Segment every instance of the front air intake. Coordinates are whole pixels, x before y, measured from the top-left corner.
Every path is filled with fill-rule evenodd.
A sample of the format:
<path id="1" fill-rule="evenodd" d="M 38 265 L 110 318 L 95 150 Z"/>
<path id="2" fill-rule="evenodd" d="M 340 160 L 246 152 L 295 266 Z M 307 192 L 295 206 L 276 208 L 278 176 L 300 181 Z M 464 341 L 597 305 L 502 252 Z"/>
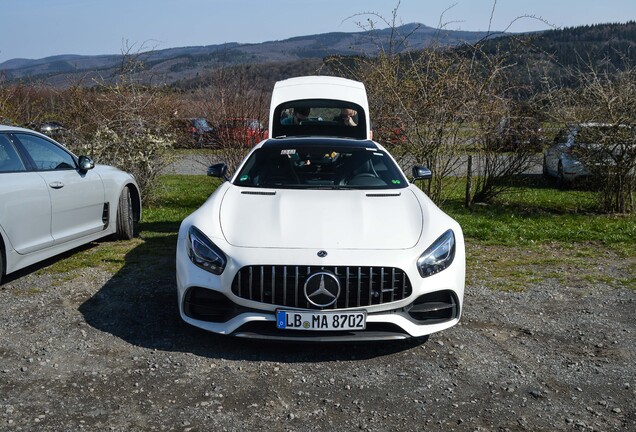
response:
<path id="1" fill-rule="evenodd" d="M 426 294 L 418 297 L 408 310 L 408 314 L 415 320 L 425 324 L 434 324 L 449 321 L 459 317 L 459 305 L 455 293 L 448 290 Z"/>
<path id="2" fill-rule="evenodd" d="M 226 322 L 237 314 L 237 306 L 233 303 L 224 295 L 218 292 L 209 289 L 198 287 L 192 287 L 186 293 L 183 306 L 185 315 L 194 319 L 211 322 Z"/>

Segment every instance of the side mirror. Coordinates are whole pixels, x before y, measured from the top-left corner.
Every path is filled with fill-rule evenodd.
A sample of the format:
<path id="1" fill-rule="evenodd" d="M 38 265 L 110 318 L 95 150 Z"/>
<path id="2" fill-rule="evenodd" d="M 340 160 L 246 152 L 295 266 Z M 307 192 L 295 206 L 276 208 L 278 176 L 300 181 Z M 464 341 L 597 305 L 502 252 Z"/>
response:
<path id="1" fill-rule="evenodd" d="M 81 173 L 85 173 L 89 170 L 94 168 L 95 167 L 95 163 L 94 162 L 90 157 L 86 156 L 80 156 L 78 160 L 79 170 Z"/>
<path id="2" fill-rule="evenodd" d="M 427 168 L 423 166 L 419 166 L 417 165 L 412 168 L 412 171 L 413 181 L 420 180 L 427 180 L 432 178 L 432 172 Z"/>
<path id="3" fill-rule="evenodd" d="M 215 164 L 209 167 L 207 171 L 207 175 L 213 177 L 219 178 L 223 178 L 228 181 L 227 174 L 227 165 L 223 163 L 218 163 L 220 164 Z"/>

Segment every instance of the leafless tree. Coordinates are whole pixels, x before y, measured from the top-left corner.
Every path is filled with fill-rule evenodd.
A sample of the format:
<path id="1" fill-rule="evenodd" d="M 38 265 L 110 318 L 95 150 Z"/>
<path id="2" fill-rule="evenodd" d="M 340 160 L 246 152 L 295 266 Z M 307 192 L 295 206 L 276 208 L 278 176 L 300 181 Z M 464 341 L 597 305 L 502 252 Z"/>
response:
<path id="1" fill-rule="evenodd" d="M 370 13 L 393 30 L 388 43 L 378 44 L 378 55 L 361 55 L 356 58 L 333 58 L 328 62 L 339 74 L 363 81 L 368 91 L 375 138 L 392 149 L 404 167 L 415 162 L 426 164 L 434 173 L 433 180 L 424 186 L 428 195 L 439 204 L 445 199 L 448 176 L 458 176 L 467 157 L 476 152 L 475 174 L 478 180 L 469 200 L 488 201 L 505 190 L 507 178 L 523 172 L 529 164 L 532 151 L 529 147 L 521 144 L 503 148 L 502 139 L 498 134 L 501 121 L 510 115 L 514 100 L 513 84 L 506 72 L 508 57 L 504 54 L 482 52 L 480 44 L 450 48 L 439 39 L 421 52 L 409 50 L 409 34 L 400 34 L 397 28 L 399 2 L 390 19 L 384 19 L 378 14 Z M 373 30 L 373 22 L 369 26 L 365 30 Z M 440 17 L 440 30 L 444 26 Z"/>

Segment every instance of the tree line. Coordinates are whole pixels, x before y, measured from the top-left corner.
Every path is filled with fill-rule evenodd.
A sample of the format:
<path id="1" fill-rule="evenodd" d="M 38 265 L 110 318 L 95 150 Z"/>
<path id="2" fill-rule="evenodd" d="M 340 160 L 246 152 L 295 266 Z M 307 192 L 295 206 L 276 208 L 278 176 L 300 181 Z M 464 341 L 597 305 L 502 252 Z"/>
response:
<path id="1" fill-rule="evenodd" d="M 537 120 L 544 131 L 574 123 L 594 122 L 613 125 L 598 141 L 609 149 L 614 166 L 596 174 L 603 176 L 598 207 L 606 212 L 636 212 L 634 203 L 636 155 L 633 128 L 636 123 L 636 70 L 631 47 L 635 41 L 636 22 L 620 25 L 601 25 L 530 35 L 492 38 L 473 45 L 447 47 L 439 43 L 417 52 L 396 48 L 408 46 L 408 37 L 397 34 L 375 54 L 254 65 L 224 66 L 170 86 L 152 86 L 143 78 L 143 56 L 125 52 L 118 74 L 108 80 L 95 78 L 89 87 L 80 82 L 61 89 L 35 83 L 10 84 L 0 81 L 0 117 L 5 122 L 21 125 L 56 119 L 67 126 L 66 144 L 76 152 L 93 155 L 99 162 L 114 164 L 135 174 L 147 198 L 151 196 L 162 168 L 169 162 L 173 148 L 181 144 L 173 122 L 174 118 L 205 117 L 215 126 L 230 118 L 255 118 L 267 123 L 270 93 L 275 81 L 293 76 L 319 74 L 342 76 L 364 82 L 368 92 L 375 138 L 390 149 L 405 165 L 414 161 L 428 165 L 436 175 L 424 187 L 431 198 L 441 204 L 449 195 L 449 178 L 458 175 L 470 155 L 466 203 L 489 202 L 508 187 L 511 178 L 525 171 L 546 140 L 537 145 L 536 130 L 525 119 Z M 215 143 L 218 155 L 234 168 L 248 149 L 235 135 Z M 594 166 L 596 155 L 580 155 Z"/>

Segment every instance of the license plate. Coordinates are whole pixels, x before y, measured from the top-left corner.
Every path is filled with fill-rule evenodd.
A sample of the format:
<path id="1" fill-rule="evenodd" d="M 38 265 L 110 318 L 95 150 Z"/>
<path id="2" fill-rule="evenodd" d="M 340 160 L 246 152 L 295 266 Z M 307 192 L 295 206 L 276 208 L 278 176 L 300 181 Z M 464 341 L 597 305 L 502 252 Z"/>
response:
<path id="1" fill-rule="evenodd" d="M 327 311 L 316 312 L 314 311 L 299 311 L 277 310 L 276 314 L 277 320 L 277 328 L 288 330 L 307 330 L 324 331 L 328 330 L 332 331 L 337 330 L 364 330 L 366 327 L 366 311 L 349 311 L 345 312 Z"/>

